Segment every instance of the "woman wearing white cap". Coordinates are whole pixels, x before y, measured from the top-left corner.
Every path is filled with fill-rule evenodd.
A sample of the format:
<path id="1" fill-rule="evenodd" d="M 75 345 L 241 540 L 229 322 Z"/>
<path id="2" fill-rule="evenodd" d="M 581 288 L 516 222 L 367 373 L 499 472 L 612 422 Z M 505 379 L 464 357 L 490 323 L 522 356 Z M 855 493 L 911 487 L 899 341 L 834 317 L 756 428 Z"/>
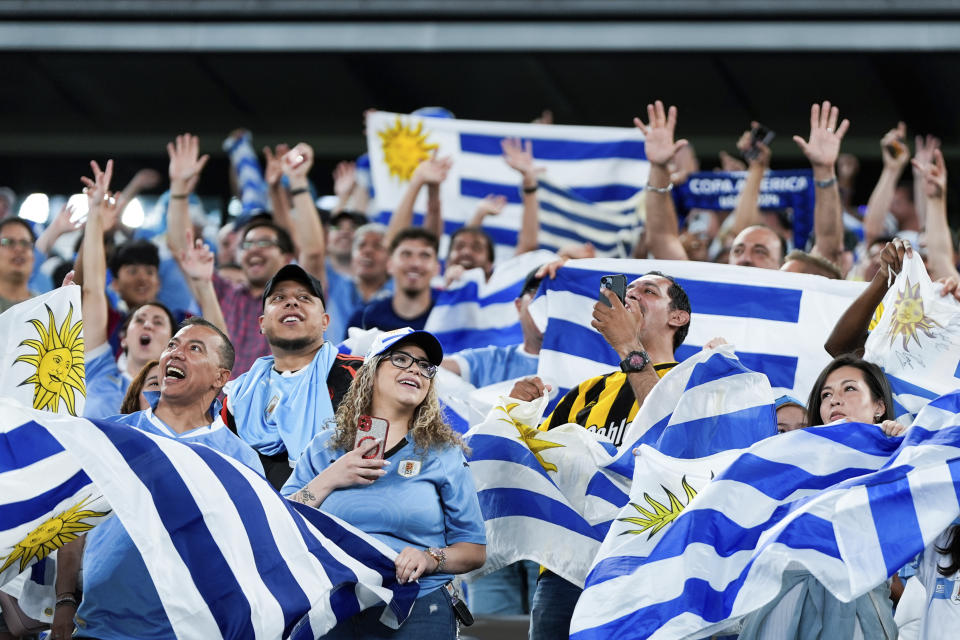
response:
<path id="1" fill-rule="evenodd" d="M 458 628 L 446 586 L 454 575 L 480 567 L 485 562 L 485 528 L 470 470 L 466 465 L 461 438 L 445 423 L 432 380 L 443 357 L 442 347 L 431 333 L 405 328 L 381 334 L 373 344 L 335 415 L 336 425 L 318 434 L 304 451 L 281 493 L 290 499 L 319 508 L 376 537 L 399 552 L 395 562 L 398 582 L 418 581 L 421 590 L 409 617 L 397 631 L 379 623 L 382 606 L 365 610 L 334 628 L 325 638 L 456 638 Z M 361 417 L 382 418 L 390 423 L 385 440 L 354 446 Z M 384 455 L 364 458 L 381 450 Z"/>

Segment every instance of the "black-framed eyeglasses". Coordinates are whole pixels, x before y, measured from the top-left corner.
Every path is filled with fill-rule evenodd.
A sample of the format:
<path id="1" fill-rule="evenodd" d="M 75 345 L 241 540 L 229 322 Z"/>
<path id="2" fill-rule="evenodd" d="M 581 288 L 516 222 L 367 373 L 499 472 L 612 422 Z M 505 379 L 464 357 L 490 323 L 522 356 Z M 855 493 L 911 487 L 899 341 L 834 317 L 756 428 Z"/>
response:
<path id="1" fill-rule="evenodd" d="M 248 250 L 252 248 L 263 248 L 278 247 L 279 245 L 278 241 L 269 239 L 260 239 L 256 240 L 243 240 L 240 245 L 242 250 Z"/>
<path id="2" fill-rule="evenodd" d="M 32 248 L 34 244 L 32 240 L 11 238 L 0 238 L 0 247 L 18 247 L 26 249 Z"/>
<path id="3" fill-rule="evenodd" d="M 419 359 L 406 352 L 397 350 L 389 353 L 389 361 L 396 367 L 400 369 L 408 369 L 415 361 L 422 376 L 428 379 L 432 379 L 437 374 L 438 366 L 425 359 Z"/>

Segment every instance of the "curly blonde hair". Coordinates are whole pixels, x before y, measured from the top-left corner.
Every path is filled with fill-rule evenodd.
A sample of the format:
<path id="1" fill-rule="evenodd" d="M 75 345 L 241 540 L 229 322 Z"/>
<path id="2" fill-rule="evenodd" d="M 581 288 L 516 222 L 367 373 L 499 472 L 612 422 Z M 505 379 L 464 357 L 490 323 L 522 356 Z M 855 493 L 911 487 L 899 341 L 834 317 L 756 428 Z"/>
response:
<path id="1" fill-rule="evenodd" d="M 348 451 L 353 448 L 360 416 L 370 414 L 372 403 L 374 382 L 379 365 L 389 359 L 389 353 L 376 356 L 361 366 L 338 408 L 335 414 L 335 436 L 328 442 L 332 449 Z M 459 434 L 452 429 L 444 418 L 435 387 L 431 379 L 426 397 L 414 411 L 412 422 L 408 435 L 412 435 L 416 451 L 422 456 L 430 447 L 450 446 L 459 447 L 466 452 L 467 450 Z"/>

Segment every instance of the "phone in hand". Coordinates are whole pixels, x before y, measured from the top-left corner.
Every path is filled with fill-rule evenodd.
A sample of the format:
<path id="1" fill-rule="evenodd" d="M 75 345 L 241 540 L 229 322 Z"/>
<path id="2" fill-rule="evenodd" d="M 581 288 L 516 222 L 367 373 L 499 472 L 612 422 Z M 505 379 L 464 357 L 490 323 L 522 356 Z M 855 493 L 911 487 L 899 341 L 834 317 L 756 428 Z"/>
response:
<path id="1" fill-rule="evenodd" d="M 749 161 L 754 159 L 759 155 L 758 142 L 768 146 L 775 136 L 775 132 L 767 127 L 758 123 L 757 126 L 752 128 L 750 132 L 750 146 L 743 154 L 744 158 Z"/>
<path id="2" fill-rule="evenodd" d="M 897 158 L 903 153 L 907 152 L 906 140 L 898 136 L 889 144 L 885 145 L 885 148 L 892 157 Z"/>
<path id="3" fill-rule="evenodd" d="M 625 302 L 626 282 L 626 276 L 623 274 L 614 274 L 601 276 L 600 283 L 601 292 L 597 299 L 608 306 L 613 306 L 607 298 L 602 292 L 604 288 L 609 289 L 614 292 L 622 304 Z"/>
<path id="4" fill-rule="evenodd" d="M 356 448 L 367 445 L 374 440 L 378 441 L 377 446 L 372 450 L 363 456 L 364 459 L 384 458 L 384 449 L 389 427 L 389 423 L 386 419 L 365 415 L 361 415 L 358 422 L 354 448 Z"/>

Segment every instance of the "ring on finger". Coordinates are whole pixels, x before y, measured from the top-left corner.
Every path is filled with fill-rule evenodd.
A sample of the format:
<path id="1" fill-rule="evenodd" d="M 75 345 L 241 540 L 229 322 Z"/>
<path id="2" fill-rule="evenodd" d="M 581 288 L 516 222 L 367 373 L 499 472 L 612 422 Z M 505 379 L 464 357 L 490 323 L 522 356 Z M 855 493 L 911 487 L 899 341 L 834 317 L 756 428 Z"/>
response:
<path id="1" fill-rule="evenodd" d="M 828 133 L 832 133 L 833 131 L 834 130 L 830 127 L 827 127 L 826 130 Z"/>

